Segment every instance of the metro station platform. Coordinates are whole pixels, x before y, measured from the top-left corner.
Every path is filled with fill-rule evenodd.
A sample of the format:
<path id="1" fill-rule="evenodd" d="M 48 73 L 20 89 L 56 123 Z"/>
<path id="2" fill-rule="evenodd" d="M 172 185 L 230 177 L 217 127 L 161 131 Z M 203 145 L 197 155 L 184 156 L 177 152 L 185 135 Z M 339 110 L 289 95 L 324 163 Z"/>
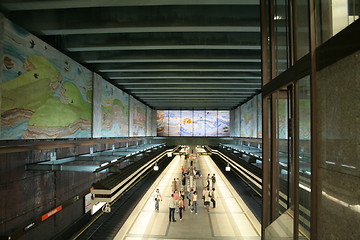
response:
<path id="1" fill-rule="evenodd" d="M 220 170 L 208 155 L 202 155 L 193 160 L 193 166 L 201 170 L 202 177 L 195 179 L 196 189 L 198 193 L 198 215 L 190 211 L 187 199 L 185 199 L 186 210 L 183 213 L 183 220 L 179 222 L 179 213 L 175 213 L 176 222 L 169 222 L 169 203 L 171 195 L 171 181 L 175 178 L 181 179 L 181 170 L 182 166 L 187 170 L 190 166 L 190 160 L 185 160 L 185 155 L 177 155 L 148 190 L 125 223 L 116 235 L 114 239 L 118 240 L 153 239 L 243 239 L 256 240 L 261 239 L 260 234 L 261 227 L 259 222 L 227 180 Z M 203 206 L 202 191 L 206 182 L 206 177 L 208 173 L 216 175 L 216 208 L 212 208 L 212 202 L 209 213 Z M 154 191 L 159 188 L 162 198 L 159 211 L 155 211 Z M 201 148 L 196 149 L 200 152 L 206 152 Z"/>

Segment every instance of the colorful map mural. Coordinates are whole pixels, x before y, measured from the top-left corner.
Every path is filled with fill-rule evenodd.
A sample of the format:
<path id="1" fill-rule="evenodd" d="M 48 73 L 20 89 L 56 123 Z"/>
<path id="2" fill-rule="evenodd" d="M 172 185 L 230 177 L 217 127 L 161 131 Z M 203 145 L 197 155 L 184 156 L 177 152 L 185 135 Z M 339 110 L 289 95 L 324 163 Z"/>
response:
<path id="1" fill-rule="evenodd" d="M 240 106 L 241 110 L 240 127 L 240 136 L 242 137 L 246 137 L 257 138 L 257 100 L 256 95 L 255 97 L 251 99 L 251 100 Z"/>
<path id="2" fill-rule="evenodd" d="M 152 136 L 152 126 L 153 126 L 152 122 L 153 116 L 152 118 L 153 110 L 149 107 L 147 107 L 146 114 L 146 119 L 147 117 L 146 124 L 146 136 Z"/>
<path id="3" fill-rule="evenodd" d="M 156 130 L 157 128 L 157 136 L 168 136 L 169 130 L 168 126 L 170 125 L 168 123 L 169 119 L 168 115 L 169 111 L 167 110 L 157 110 L 156 113 L 157 113 L 157 117 L 156 121 L 157 125 Z"/>
<path id="4" fill-rule="evenodd" d="M 101 137 L 127 137 L 129 130 L 129 98 L 128 94 L 127 94 L 111 84 L 109 82 L 103 81 L 101 94 L 102 92 L 101 111 L 102 115 L 101 122 Z"/>
<path id="5" fill-rule="evenodd" d="M 59 138 L 90 138 L 92 122 L 92 73 L 82 66 L 18 26 L 4 18 L 3 65 L 2 71 L 1 130 L 0 139 L 36 139 Z"/>
<path id="6" fill-rule="evenodd" d="M 131 127 L 131 131 L 130 132 L 131 136 L 146 136 L 146 106 L 137 100 L 132 97 L 131 98 L 130 110 L 131 118 Z"/>

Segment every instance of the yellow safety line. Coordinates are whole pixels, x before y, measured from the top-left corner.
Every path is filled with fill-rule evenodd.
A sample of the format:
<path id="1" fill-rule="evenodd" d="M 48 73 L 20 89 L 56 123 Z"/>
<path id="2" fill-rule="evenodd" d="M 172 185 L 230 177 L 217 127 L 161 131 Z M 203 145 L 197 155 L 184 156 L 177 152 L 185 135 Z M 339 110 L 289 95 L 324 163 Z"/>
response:
<path id="1" fill-rule="evenodd" d="M 310 240 L 310 238 L 299 228 L 298 230 L 306 239 Z M 286 211 L 286 212 L 290 217 L 294 219 L 294 217 L 290 212 Z"/>

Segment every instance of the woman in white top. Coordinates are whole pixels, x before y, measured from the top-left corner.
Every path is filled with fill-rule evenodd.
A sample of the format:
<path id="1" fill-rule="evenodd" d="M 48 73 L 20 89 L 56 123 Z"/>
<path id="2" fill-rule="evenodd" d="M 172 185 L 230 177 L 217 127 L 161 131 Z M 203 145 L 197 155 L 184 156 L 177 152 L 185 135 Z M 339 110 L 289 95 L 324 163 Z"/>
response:
<path id="1" fill-rule="evenodd" d="M 162 199 L 161 195 L 158 188 L 157 190 L 156 188 L 156 192 L 154 194 L 155 206 L 155 210 L 159 211 L 159 202 L 163 200 Z"/>
<path id="2" fill-rule="evenodd" d="M 198 194 L 197 196 L 197 191 L 194 191 L 192 198 L 193 206 L 192 212 L 193 211 L 195 211 L 196 215 L 197 213 L 197 209 L 198 205 L 197 200 Z"/>

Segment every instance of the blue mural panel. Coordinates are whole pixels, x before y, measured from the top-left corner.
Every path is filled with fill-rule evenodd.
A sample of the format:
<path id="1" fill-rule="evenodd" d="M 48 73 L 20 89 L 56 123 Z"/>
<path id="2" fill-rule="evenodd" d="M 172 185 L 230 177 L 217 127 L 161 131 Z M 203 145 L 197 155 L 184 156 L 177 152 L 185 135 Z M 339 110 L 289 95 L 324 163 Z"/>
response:
<path id="1" fill-rule="evenodd" d="M 169 111 L 169 136 L 180 136 L 180 110 L 171 110 L 173 111 Z"/>
<path id="2" fill-rule="evenodd" d="M 218 115 L 217 128 L 218 129 L 217 134 L 219 137 L 222 136 L 230 136 L 230 111 L 218 111 Z"/>
<path id="3" fill-rule="evenodd" d="M 217 129 L 218 123 L 218 112 L 216 111 L 206 111 L 206 116 L 205 114 L 206 122 L 206 130 L 205 135 L 208 136 L 217 136 L 218 127 Z"/>
<path id="4" fill-rule="evenodd" d="M 193 115 L 194 111 L 183 111 L 185 110 L 181 111 L 181 126 L 180 128 L 181 136 L 192 136 L 194 135 L 194 131 L 193 130 L 194 126 Z"/>
<path id="5" fill-rule="evenodd" d="M 206 126 L 205 116 L 206 114 L 205 109 L 204 111 L 200 110 L 196 111 L 194 111 L 194 124 L 193 122 L 194 128 L 193 126 L 194 132 L 194 136 L 205 136 Z"/>

